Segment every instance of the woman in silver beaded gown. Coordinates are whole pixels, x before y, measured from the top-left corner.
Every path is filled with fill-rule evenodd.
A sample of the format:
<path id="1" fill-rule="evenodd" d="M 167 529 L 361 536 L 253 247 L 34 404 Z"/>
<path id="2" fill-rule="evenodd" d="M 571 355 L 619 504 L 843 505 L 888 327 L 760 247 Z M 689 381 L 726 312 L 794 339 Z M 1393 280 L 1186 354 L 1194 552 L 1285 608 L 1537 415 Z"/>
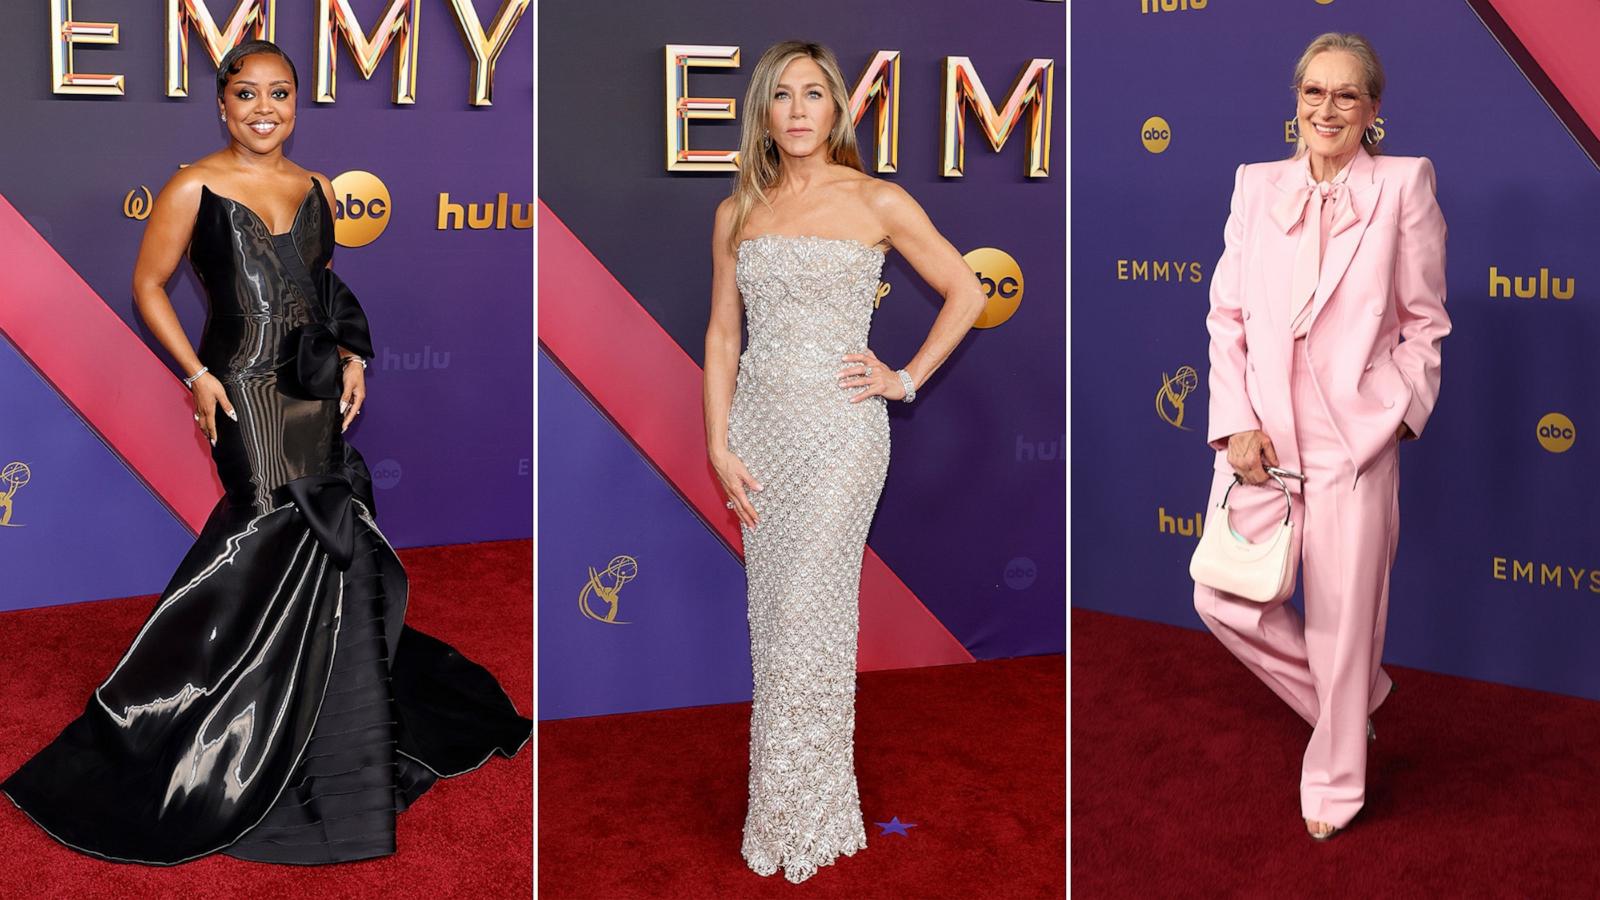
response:
<path id="1" fill-rule="evenodd" d="M 768 49 L 755 68 L 745 103 L 740 169 L 734 193 L 717 210 L 713 242 L 713 298 L 705 352 L 705 403 L 708 455 L 742 527 L 754 682 L 750 747 L 749 798 L 741 853 L 752 870 L 798 882 L 867 845 L 853 764 L 854 702 L 860 572 L 866 537 L 890 460 L 887 400 L 912 401 L 916 390 L 942 364 L 984 308 L 984 296 L 970 268 L 905 191 L 862 172 L 842 77 L 832 53 L 817 44 L 786 42 Z M 947 300 L 918 353 L 898 372 L 882 363 L 866 345 L 881 269 L 892 247 Z M 740 355 L 741 313 L 747 316 L 749 347 Z"/>

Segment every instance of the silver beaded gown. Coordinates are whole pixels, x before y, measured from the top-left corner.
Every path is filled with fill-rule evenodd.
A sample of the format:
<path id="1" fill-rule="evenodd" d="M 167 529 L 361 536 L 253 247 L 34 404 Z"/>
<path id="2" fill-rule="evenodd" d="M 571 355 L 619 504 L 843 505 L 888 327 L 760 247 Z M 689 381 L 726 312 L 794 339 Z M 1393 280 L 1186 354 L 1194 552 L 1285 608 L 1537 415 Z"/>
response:
<path id="1" fill-rule="evenodd" d="M 741 853 L 751 869 L 764 876 L 783 868 L 787 879 L 798 884 L 841 855 L 852 855 L 867 845 L 853 765 L 854 700 L 860 571 L 867 532 L 887 473 L 890 440 L 885 399 L 877 395 L 855 404 L 838 384 L 843 354 L 865 350 L 884 253 L 854 240 L 768 235 L 738 245 L 736 275 L 747 318 L 749 343 L 741 357 L 729 425 L 729 445 L 764 489 L 750 494 L 760 524 L 742 529 L 748 587 L 748 614 L 754 682 L 750 747 L 749 800 Z"/>

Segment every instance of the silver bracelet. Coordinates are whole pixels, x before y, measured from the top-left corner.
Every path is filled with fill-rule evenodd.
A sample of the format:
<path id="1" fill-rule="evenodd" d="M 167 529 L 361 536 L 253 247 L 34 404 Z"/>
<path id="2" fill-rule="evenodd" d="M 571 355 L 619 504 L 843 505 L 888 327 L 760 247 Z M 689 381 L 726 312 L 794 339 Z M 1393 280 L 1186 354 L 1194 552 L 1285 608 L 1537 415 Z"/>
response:
<path id="1" fill-rule="evenodd" d="M 902 369 L 897 372 L 906 395 L 901 399 L 908 404 L 916 399 L 915 385 L 913 379 L 905 369 Z"/>
<path id="2" fill-rule="evenodd" d="M 344 356 L 341 361 L 341 369 L 353 361 L 358 362 L 365 371 L 368 367 L 368 362 L 363 356 L 353 355 Z"/>
<path id="3" fill-rule="evenodd" d="M 194 382 L 209 371 L 208 367 L 202 365 L 201 369 L 192 375 L 181 379 L 186 389 L 192 389 Z"/>

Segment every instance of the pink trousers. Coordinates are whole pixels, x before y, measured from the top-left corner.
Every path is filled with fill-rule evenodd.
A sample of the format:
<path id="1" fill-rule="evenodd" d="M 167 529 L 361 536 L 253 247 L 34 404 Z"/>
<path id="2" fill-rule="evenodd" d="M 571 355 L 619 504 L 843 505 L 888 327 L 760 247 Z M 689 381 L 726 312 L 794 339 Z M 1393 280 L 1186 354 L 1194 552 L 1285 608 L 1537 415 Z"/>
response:
<path id="1" fill-rule="evenodd" d="M 1292 392 L 1301 470 L 1307 477 L 1302 492 L 1293 497 L 1291 512 L 1305 606 L 1304 621 L 1288 601 L 1260 604 L 1197 585 L 1194 607 L 1221 642 L 1314 729 L 1303 759 L 1300 795 L 1303 817 L 1343 828 L 1359 810 L 1364 802 L 1368 717 L 1385 700 L 1392 683 L 1380 666 L 1387 609 L 1389 577 L 1398 539 L 1398 453 L 1392 444 L 1357 477 L 1311 379 L 1303 339 L 1295 342 Z M 1265 487 L 1239 486 L 1229 495 L 1230 523 L 1234 531 L 1253 542 L 1265 538 L 1284 517 L 1284 493 L 1270 480 Z M 1219 452 L 1208 510 L 1214 509 L 1233 478 L 1225 452 Z"/>

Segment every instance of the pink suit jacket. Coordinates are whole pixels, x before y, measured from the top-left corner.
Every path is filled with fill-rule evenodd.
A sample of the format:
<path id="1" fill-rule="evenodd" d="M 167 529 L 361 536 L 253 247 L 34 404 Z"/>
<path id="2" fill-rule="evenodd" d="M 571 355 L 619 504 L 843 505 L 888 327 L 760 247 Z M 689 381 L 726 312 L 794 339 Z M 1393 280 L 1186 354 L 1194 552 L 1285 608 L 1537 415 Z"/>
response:
<path id="1" fill-rule="evenodd" d="M 1434 168 L 1427 158 L 1378 156 L 1358 152 L 1345 185 L 1353 215 L 1341 215 L 1332 226 L 1313 299 L 1307 350 L 1314 380 L 1358 476 L 1393 440 L 1401 421 L 1420 437 L 1435 405 L 1440 385 L 1441 343 L 1452 327 L 1445 311 L 1445 222 L 1436 201 Z M 1210 350 L 1208 443 L 1223 451 L 1231 434 L 1260 429 L 1272 440 L 1282 466 L 1300 469 L 1290 392 L 1293 343 L 1289 289 L 1302 224 L 1284 221 L 1289 193 L 1305 190 L 1307 161 L 1303 158 L 1239 166 L 1225 233 L 1225 248 L 1210 285 Z"/>

